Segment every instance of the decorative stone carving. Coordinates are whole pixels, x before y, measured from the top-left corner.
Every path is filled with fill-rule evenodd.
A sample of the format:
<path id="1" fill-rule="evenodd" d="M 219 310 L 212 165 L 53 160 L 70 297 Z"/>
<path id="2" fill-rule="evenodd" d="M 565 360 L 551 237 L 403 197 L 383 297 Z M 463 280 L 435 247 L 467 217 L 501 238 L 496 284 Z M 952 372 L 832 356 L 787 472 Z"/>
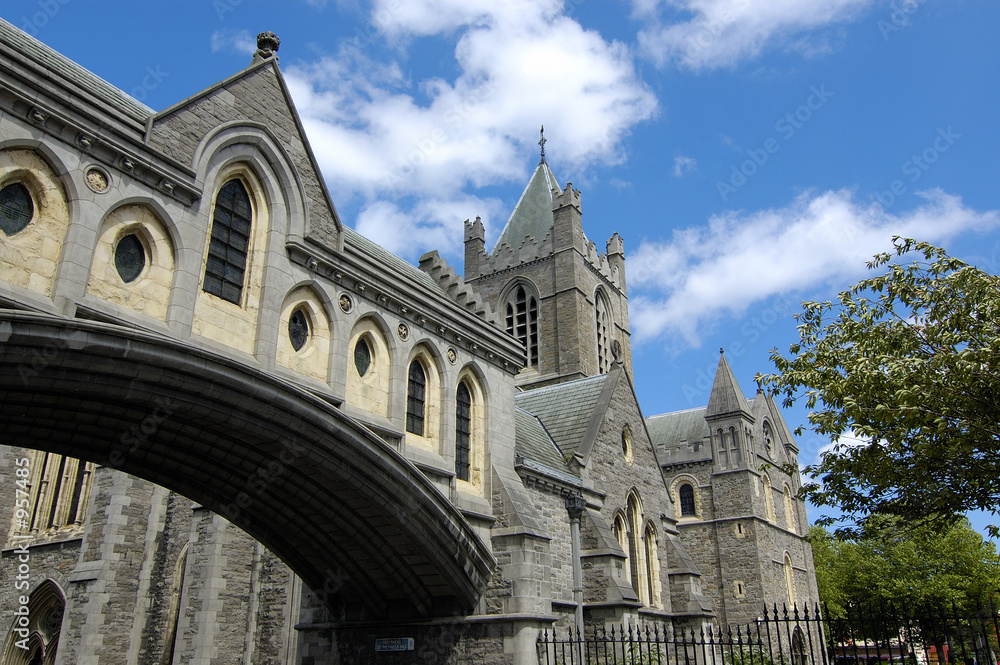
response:
<path id="1" fill-rule="evenodd" d="M 399 337 L 402 341 L 406 341 L 409 337 L 409 333 L 408 326 L 404 323 L 400 322 L 397 327 L 397 333 Z"/>
<path id="2" fill-rule="evenodd" d="M 353 304 L 352 300 L 349 295 L 345 294 L 341 294 L 339 301 L 340 308 L 346 313 L 351 312 L 353 308 Z"/>

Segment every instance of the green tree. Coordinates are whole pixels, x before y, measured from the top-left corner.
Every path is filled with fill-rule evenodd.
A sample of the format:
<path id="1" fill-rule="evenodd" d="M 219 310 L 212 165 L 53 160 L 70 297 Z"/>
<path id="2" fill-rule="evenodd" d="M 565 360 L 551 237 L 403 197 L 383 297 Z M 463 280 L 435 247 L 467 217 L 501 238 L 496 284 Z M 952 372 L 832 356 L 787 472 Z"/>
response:
<path id="1" fill-rule="evenodd" d="M 764 378 L 788 406 L 804 395 L 811 430 L 831 438 L 835 445 L 805 472 L 820 481 L 805 484 L 802 495 L 816 505 L 836 506 L 855 524 L 874 514 L 904 516 L 910 524 L 935 523 L 946 526 L 967 510 L 982 509 L 996 513 L 1000 497 L 1000 279 L 948 255 L 943 249 L 909 239 L 893 238 L 894 251 L 876 255 L 868 269 L 885 269 L 885 273 L 865 279 L 840 294 L 836 302 L 806 302 L 797 317 L 800 341 L 790 346 L 788 358 L 772 350 L 777 373 Z M 852 433 L 867 443 L 844 443 L 839 437 Z M 918 258 L 907 264 L 893 261 L 910 253 Z"/>
<path id="2" fill-rule="evenodd" d="M 985 540 L 964 518 L 943 530 L 927 525 L 911 528 L 902 526 L 898 518 L 877 516 L 869 519 L 853 539 L 838 539 L 821 527 L 811 527 L 810 533 L 820 598 L 827 606 L 828 617 L 843 617 L 848 606 L 868 607 L 893 606 L 899 610 L 916 612 L 940 608 L 950 612 L 953 605 L 962 616 L 973 616 L 978 606 L 986 606 L 1000 586 L 1000 558 L 993 543 Z"/>

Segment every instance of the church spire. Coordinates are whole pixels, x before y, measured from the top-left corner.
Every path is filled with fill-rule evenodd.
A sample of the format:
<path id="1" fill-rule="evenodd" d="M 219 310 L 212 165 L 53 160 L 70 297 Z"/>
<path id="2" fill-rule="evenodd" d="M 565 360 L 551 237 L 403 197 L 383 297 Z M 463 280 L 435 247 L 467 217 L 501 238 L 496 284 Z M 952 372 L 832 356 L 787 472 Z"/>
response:
<path id="1" fill-rule="evenodd" d="M 544 135 L 544 125 L 542 125 L 540 131 L 540 140 L 537 142 L 540 147 L 540 163 L 546 163 L 545 154 L 545 144 L 548 142 Z"/>
<path id="2" fill-rule="evenodd" d="M 705 416 L 708 419 L 738 412 L 748 413 L 746 400 L 741 391 L 734 375 L 726 360 L 723 349 L 720 349 L 720 359 L 711 392 Z"/>

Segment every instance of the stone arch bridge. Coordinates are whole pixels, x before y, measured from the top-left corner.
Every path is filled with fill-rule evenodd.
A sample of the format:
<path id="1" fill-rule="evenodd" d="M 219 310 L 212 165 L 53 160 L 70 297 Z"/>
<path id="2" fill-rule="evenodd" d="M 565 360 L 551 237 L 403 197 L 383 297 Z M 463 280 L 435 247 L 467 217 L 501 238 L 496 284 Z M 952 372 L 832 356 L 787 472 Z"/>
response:
<path id="1" fill-rule="evenodd" d="M 156 334 L 129 327 L 0 309 L 0 426 L 5 444 L 47 451 L 108 465 L 181 493 L 224 516 L 278 555 L 328 605 L 359 619 L 410 619 L 472 612 L 495 564 L 491 553 L 457 509 L 413 466 L 377 436 L 316 395 L 250 365 Z"/>

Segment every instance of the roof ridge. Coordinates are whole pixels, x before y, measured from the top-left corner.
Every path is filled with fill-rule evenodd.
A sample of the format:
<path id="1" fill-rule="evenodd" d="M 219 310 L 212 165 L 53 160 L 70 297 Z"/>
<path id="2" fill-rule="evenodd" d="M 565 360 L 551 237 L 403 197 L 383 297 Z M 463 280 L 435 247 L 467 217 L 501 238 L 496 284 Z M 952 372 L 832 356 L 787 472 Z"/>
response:
<path id="1" fill-rule="evenodd" d="M 515 393 L 515 399 L 522 396 L 544 394 L 564 388 L 568 386 L 583 384 L 589 381 L 594 382 L 605 380 L 608 375 L 607 373 L 576 379 L 538 388 L 534 388 Z"/>
<path id="2" fill-rule="evenodd" d="M 145 122 L 155 111 L 116 86 L 75 62 L 8 21 L 0 17 L 0 38 L 16 47 L 16 52 L 26 55 L 33 61 L 51 73 L 56 73 L 67 81 L 87 90 L 95 96 L 112 104 L 136 120 Z"/>

